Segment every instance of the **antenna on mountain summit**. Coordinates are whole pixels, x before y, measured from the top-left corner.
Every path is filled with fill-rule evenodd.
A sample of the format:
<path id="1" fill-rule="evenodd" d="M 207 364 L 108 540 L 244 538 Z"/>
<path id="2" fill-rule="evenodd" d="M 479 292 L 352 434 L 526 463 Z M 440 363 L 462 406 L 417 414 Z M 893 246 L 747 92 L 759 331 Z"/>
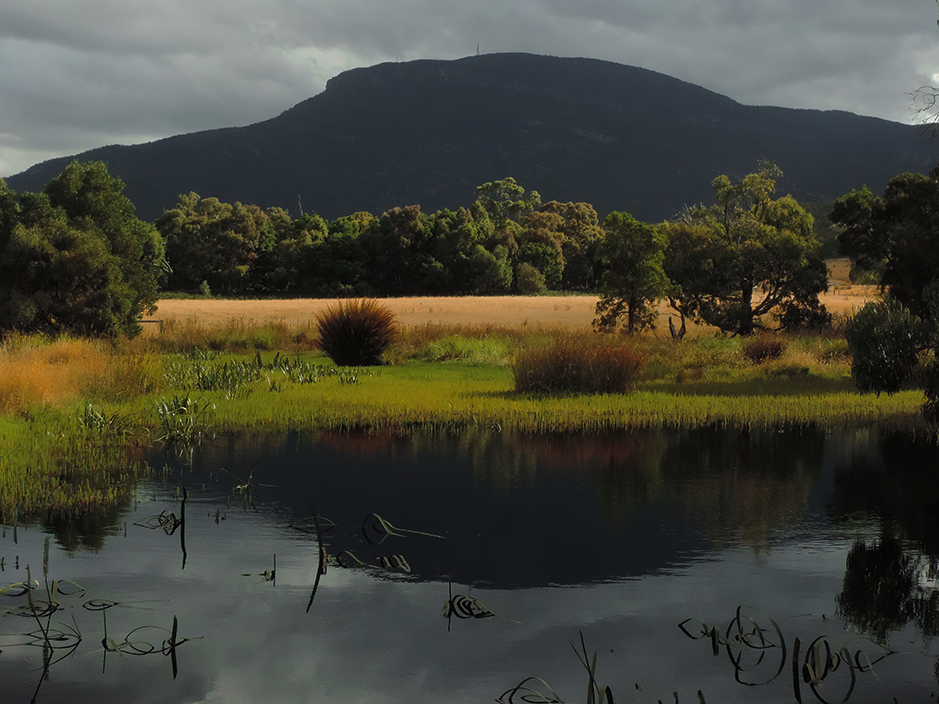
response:
<path id="1" fill-rule="evenodd" d="M 476 55 L 479 56 L 480 50 L 480 46 L 478 42 L 477 44 L 476 51 Z"/>

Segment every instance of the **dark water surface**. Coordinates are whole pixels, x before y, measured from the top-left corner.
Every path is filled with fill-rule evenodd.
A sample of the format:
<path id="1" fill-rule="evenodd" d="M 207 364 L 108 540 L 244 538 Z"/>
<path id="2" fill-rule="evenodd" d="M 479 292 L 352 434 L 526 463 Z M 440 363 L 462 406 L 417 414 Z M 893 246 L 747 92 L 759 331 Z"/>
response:
<path id="1" fill-rule="evenodd" d="M 190 466 L 154 451 L 150 464 L 167 467 L 164 480 L 140 484 L 134 504 L 78 523 L 4 528 L 0 550 L 0 702 L 490 702 L 528 677 L 540 677 L 566 702 L 586 702 L 588 675 L 570 644 L 597 653 L 596 679 L 622 701 L 697 702 L 699 689 L 709 702 L 935 702 L 939 654 L 939 450 L 929 440 L 864 431 L 827 434 L 810 428 L 771 432 L 710 430 L 649 431 L 597 436 L 419 435 L 279 435 L 228 437 L 197 449 Z M 329 563 L 310 604 L 320 562 L 315 511 Z M 461 618 L 488 609 L 488 618 Z"/>

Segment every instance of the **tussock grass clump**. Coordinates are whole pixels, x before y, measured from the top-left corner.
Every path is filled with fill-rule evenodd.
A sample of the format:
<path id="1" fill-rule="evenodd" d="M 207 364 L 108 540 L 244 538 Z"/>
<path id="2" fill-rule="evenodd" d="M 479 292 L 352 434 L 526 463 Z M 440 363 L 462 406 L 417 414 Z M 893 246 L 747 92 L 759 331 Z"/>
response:
<path id="1" fill-rule="evenodd" d="M 785 348 L 783 341 L 776 336 L 768 334 L 758 334 L 746 339 L 741 346 L 741 352 L 746 359 L 754 364 L 762 364 L 774 360 L 779 359 L 782 355 Z"/>
<path id="2" fill-rule="evenodd" d="M 515 390 L 519 392 L 550 393 L 562 392 L 596 394 L 625 393 L 632 387 L 644 362 L 644 356 L 631 346 L 604 344 L 600 341 L 587 335 L 571 335 L 565 334 L 556 336 L 547 346 L 532 347 L 518 350 L 511 363 Z"/>
<path id="3" fill-rule="evenodd" d="M 397 323 L 394 314 L 386 307 L 373 299 L 361 299 L 339 303 L 335 309 L 331 307 L 315 315 L 318 332 L 318 347 L 339 366 L 372 366 L 381 364 L 382 356 L 397 336 Z"/>

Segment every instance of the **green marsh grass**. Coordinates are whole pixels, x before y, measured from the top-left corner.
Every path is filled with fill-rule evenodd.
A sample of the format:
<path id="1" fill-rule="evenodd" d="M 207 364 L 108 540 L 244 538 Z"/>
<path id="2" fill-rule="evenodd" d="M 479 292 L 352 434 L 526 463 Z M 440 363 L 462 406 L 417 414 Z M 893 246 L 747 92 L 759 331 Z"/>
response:
<path id="1" fill-rule="evenodd" d="M 444 363 L 421 361 L 437 343 L 459 337 L 480 345 L 462 344 L 463 349 L 483 349 L 491 339 L 514 350 L 542 347 L 551 343 L 552 334 L 543 330 L 510 330 L 488 326 L 428 326 L 404 331 L 389 354 L 399 362 L 393 366 L 362 368 L 352 385 L 324 375 L 318 383 L 304 387 L 285 379 L 277 394 L 268 394 L 262 381 L 249 396 L 228 399 L 209 391 L 204 398 L 217 404 L 216 430 L 348 429 L 397 430 L 412 428 L 502 428 L 534 432 L 600 430 L 633 427 L 692 427 L 704 425 L 768 426 L 813 423 L 827 427 L 878 426 L 927 430 L 918 413 L 919 393 L 912 391 L 878 398 L 857 392 L 850 377 L 850 360 L 844 357 L 840 340 L 829 336 L 789 336 L 780 358 L 755 366 L 744 357 L 739 338 L 701 337 L 676 343 L 661 337 L 643 337 L 633 342 L 646 360 L 632 391 L 626 394 L 515 393 L 512 372 L 506 365 L 483 361 L 473 352 Z M 311 355 L 300 358 L 306 364 L 331 368 L 331 361 Z M 593 344 L 623 345 L 621 339 L 598 337 Z"/>

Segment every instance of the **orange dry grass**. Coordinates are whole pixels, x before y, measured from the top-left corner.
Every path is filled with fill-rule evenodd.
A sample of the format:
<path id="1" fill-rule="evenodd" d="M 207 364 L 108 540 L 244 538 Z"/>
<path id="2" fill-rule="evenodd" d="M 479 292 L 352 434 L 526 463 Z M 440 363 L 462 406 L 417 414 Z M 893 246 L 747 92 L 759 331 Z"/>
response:
<path id="1" fill-rule="evenodd" d="M 37 338 L 14 338 L 6 341 L 0 348 L 0 413 L 22 413 L 38 406 L 64 406 L 80 395 L 103 385 L 109 376 L 109 352 L 101 342 L 87 340 L 63 339 L 53 342 Z"/>

